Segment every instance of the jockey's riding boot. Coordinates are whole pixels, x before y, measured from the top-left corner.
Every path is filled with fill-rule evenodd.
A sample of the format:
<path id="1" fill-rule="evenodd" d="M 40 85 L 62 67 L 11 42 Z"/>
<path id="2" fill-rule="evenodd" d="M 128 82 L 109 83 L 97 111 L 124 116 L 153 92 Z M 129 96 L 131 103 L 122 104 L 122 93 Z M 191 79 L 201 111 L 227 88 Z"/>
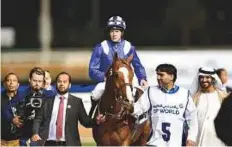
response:
<path id="1" fill-rule="evenodd" d="M 95 109 L 98 103 L 98 99 L 97 102 L 95 99 L 94 101 L 91 95 L 91 105 L 92 103 L 91 108 L 89 112 L 89 116 L 92 118 L 94 118 L 94 115 Z"/>

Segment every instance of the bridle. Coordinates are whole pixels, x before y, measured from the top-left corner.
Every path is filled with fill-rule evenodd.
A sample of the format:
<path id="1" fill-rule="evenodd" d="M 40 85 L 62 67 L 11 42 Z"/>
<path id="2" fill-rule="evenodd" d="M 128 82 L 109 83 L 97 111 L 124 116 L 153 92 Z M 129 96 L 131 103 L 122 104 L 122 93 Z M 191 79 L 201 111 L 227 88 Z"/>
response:
<path id="1" fill-rule="evenodd" d="M 127 98 L 128 97 L 124 94 L 123 94 L 121 89 L 122 87 L 126 87 L 129 86 L 132 92 L 133 90 L 132 82 L 129 83 L 125 83 L 120 85 L 120 87 L 116 87 L 115 85 L 114 90 L 114 94 L 115 92 L 114 98 L 115 102 L 120 104 L 120 111 L 116 113 L 111 113 L 110 111 L 106 111 L 105 114 L 106 115 L 110 116 L 110 117 L 118 120 L 122 120 L 129 112 L 129 109 L 127 108 L 131 107 L 131 105 Z M 110 71 L 110 72 L 107 78 L 109 79 L 113 78 L 112 79 L 117 76 L 118 76 L 118 72 L 114 72 L 111 68 Z M 115 105 L 113 104 L 111 104 L 110 108 L 114 108 Z"/>

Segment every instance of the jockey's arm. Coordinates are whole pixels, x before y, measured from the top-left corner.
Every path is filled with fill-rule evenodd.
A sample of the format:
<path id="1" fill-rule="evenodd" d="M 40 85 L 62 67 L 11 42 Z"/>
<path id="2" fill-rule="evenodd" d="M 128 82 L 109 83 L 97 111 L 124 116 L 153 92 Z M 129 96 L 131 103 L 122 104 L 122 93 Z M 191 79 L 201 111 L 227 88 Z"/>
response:
<path id="1" fill-rule="evenodd" d="M 186 107 L 185 116 L 186 121 L 187 119 L 188 127 L 189 127 L 187 140 L 190 140 L 196 142 L 196 140 L 198 132 L 198 125 L 197 114 L 197 110 L 195 105 L 193 101 L 193 99 L 190 95 L 189 93 L 189 101 Z"/>
<path id="2" fill-rule="evenodd" d="M 100 82 L 104 81 L 105 73 L 99 70 L 100 69 L 101 57 L 101 48 L 100 50 L 99 46 L 96 46 L 93 51 L 90 61 L 89 66 L 89 76 L 91 79 L 95 81 Z"/>
<path id="3" fill-rule="evenodd" d="M 132 46 L 132 50 L 131 51 L 133 55 L 132 65 L 133 65 L 135 73 L 138 79 L 139 84 L 140 84 L 142 79 L 145 80 L 147 80 L 146 72 L 145 69 L 141 63 L 141 62 L 135 50 L 135 48 L 136 47 Z"/>
<path id="4" fill-rule="evenodd" d="M 148 92 L 146 89 L 143 94 L 134 105 L 134 111 L 132 115 L 135 116 L 139 116 L 148 111 L 149 110 L 151 105 L 148 97 Z"/>

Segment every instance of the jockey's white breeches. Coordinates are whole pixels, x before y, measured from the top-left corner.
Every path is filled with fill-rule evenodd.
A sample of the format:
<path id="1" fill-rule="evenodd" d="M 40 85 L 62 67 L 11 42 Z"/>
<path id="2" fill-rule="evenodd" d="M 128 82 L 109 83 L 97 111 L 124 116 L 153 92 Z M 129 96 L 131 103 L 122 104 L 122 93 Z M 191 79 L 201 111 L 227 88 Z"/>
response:
<path id="1" fill-rule="evenodd" d="M 92 99 L 95 101 L 99 100 L 103 94 L 105 89 L 105 82 L 101 82 L 97 84 L 91 93 Z M 139 88 L 143 90 L 139 85 L 138 87 L 138 84 L 133 81 L 133 87 L 134 87 L 135 87 Z M 133 89 L 133 93 L 132 91 L 133 95 L 134 95 L 136 91 L 134 91 L 134 88 Z"/>
<path id="2" fill-rule="evenodd" d="M 91 93 L 92 99 L 95 101 L 99 100 L 104 92 L 105 88 L 105 82 L 101 82 L 97 84 L 94 89 Z"/>

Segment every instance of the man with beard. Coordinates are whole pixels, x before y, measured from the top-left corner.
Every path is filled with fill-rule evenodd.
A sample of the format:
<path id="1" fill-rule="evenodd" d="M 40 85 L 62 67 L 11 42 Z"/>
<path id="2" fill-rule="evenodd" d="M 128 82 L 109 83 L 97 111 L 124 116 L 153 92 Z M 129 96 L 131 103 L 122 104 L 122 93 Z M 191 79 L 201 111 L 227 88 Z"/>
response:
<path id="1" fill-rule="evenodd" d="M 214 69 L 209 67 L 201 67 L 198 72 L 198 74 L 196 78 L 193 82 L 191 88 L 191 93 L 192 95 L 198 111 L 198 124 L 199 128 L 197 140 L 197 145 L 200 146 L 222 146 L 226 145 L 217 137 L 215 130 L 214 124 L 214 120 L 221 106 L 221 104 L 223 100 L 226 96 L 226 92 L 222 90 L 222 84 Z"/>
<path id="2" fill-rule="evenodd" d="M 32 135 L 32 128 L 33 120 L 36 115 L 37 112 L 40 108 L 42 102 L 45 97 L 51 96 L 53 95 L 52 91 L 48 91 L 44 89 L 45 73 L 43 69 L 38 67 L 35 67 L 30 71 L 29 76 L 29 81 L 30 85 L 23 93 L 24 96 L 17 98 L 15 103 L 11 106 L 14 107 L 17 111 L 16 117 L 20 117 L 20 121 L 23 121 L 22 132 L 21 131 L 22 134 L 20 140 L 20 145 L 22 146 L 26 146 L 28 145 L 33 146 L 37 144 L 35 142 L 31 142 L 30 139 Z M 39 106 L 33 106 L 34 104 Z M 35 101 L 31 101 L 34 99 Z M 36 97 L 37 100 L 35 100 Z"/>
<path id="3" fill-rule="evenodd" d="M 4 81 L 4 85 L 5 89 L 1 94 L 1 146 L 19 146 L 19 140 L 20 132 L 18 132 L 18 128 L 22 127 L 22 123 L 19 118 L 18 116 L 12 117 L 11 117 L 14 112 L 14 111 L 11 106 L 12 102 L 13 104 L 15 100 L 17 97 L 20 97 L 20 93 L 18 91 L 19 85 L 19 81 L 17 75 L 13 73 L 8 73 L 5 78 Z M 8 106 L 10 106 L 10 111 L 8 111 Z"/>
<path id="4" fill-rule="evenodd" d="M 42 108 L 36 117 L 33 124 L 33 134 L 32 141 L 40 141 L 40 145 L 51 146 L 81 146 L 80 138 L 78 128 L 78 120 L 84 127 L 91 127 L 96 124 L 98 124 L 104 120 L 103 115 L 100 115 L 94 120 L 89 117 L 86 112 L 82 100 L 74 96 L 69 93 L 69 90 L 71 86 L 71 77 L 67 72 L 62 72 L 57 75 L 56 80 L 56 85 L 57 95 L 53 96 L 52 99 L 46 99 L 43 104 Z"/>

